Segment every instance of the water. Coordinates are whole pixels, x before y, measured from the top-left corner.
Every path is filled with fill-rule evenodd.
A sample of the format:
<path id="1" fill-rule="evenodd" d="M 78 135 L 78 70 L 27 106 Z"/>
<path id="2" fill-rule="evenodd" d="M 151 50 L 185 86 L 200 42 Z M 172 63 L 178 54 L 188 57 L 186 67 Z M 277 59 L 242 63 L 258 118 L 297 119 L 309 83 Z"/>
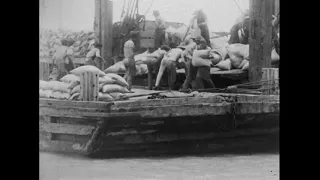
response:
<path id="1" fill-rule="evenodd" d="M 154 158 L 131 158 L 109 159 L 91 159 L 79 156 L 55 154 L 51 153 L 40 152 L 40 180 L 86 180 L 133 180 L 137 179 L 149 180 L 153 179 L 162 180 L 204 180 L 208 179 L 227 180 L 233 179 L 254 180 L 264 179 L 273 180 L 279 179 L 279 153 L 266 154 L 240 155 L 214 155 L 203 157 L 190 156 L 182 157 Z"/>

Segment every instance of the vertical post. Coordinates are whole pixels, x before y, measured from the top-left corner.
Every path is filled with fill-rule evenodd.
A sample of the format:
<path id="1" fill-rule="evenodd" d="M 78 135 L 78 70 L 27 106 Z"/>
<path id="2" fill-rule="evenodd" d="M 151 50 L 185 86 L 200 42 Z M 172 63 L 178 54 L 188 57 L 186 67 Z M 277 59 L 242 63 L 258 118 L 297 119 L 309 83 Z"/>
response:
<path id="1" fill-rule="evenodd" d="M 82 99 L 82 101 L 98 101 L 99 85 L 98 81 L 99 75 L 98 73 L 90 72 L 84 72 L 80 74 L 80 96 Z"/>
<path id="2" fill-rule="evenodd" d="M 279 13 L 280 9 L 279 5 L 280 7 L 280 0 L 275 0 L 275 10 L 274 15 L 277 15 Z"/>
<path id="3" fill-rule="evenodd" d="M 41 62 L 40 60 L 39 67 L 39 80 L 43 80 L 48 81 L 48 80 L 50 73 L 50 64 L 46 62 Z"/>
<path id="4" fill-rule="evenodd" d="M 100 26 L 101 30 L 101 41 L 102 45 L 103 45 L 101 54 L 103 58 L 107 61 L 106 68 L 112 65 L 113 63 L 112 58 L 111 60 L 112 54 L 112 40 L 113 14 L 113 2 L 109 0 L 101 0 L 101 16 L 100 20 L 101 22 Z"/>
<path id="5" fill-rule="evenodd" d="M 95 39 L 99 42 L 101 43 L 102 42 L 101 39 L 101 27 L 100 29 L 101 21 L 101 0 L 95 0 L 95 14 L 94 25 Z"/>
<path id="6" fill-rule="evenodd" d="M 271 67 L 271 49 L 272 43 L 271 45 L 272 39 L 272 3 L 268 0 L 250 0 L 250 21 L 251 19 L 250 26 L 249 41 L 250 47 L 249 54 L 250 58 L 249 75 L 249 81 L 257 81 L 261 80 L 262 76 L 262 68 L 267 68 Z"/>

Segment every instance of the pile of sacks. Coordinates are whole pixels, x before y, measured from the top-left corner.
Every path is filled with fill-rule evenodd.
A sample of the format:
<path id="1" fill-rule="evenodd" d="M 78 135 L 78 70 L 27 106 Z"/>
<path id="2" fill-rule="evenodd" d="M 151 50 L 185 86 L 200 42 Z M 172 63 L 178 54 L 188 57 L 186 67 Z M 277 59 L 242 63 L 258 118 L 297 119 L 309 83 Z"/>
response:
<path id="1" fill-rule="evenodd" d="M 51 57 L 54 53 L 57 48 L 57 47 L 62 46 L 61 41 L 63 40 L 67 42 L 68 50 L 75 57 L 82 57 L 86 55 L 90 48 L 93 44 L 95 40 L 94 33 L 92 32 L 87 32 L 81 31 L 81 32 L 59 31 L 55 32 L 50 30 L 42 30 L 42 32 L 40 32 L 40 54 L 38 54 L 42 57 Z"/>
<path id="2" fill-rule="evenodd" d="M 146 74 L 148 73 L 148 69 L 147 65 L 149 64 L 150 65 L 154 64 L 162 59 L 163 55 L 167 52 L 166 51 L 159 49 L 150 54 L 148 51 L 145 51 L 145 52 L 134 56 L 135 61 L 136 65 L 137 75 L 141 75 Z M 120 74 L 125 73 L 126 68 L 125 67 L 123 61 L 119 61 L 121 62 L 118 62 L 112 66 L 111 66 L 104 71 L 106 73 L 113 73 Z"/>
<path id="3" fill-rule="evenodd" d="M 99 101 L 107 101 L 118 100 L 126 98 L 125 93 L 131 92 L 127 88 L 128 84 L 123 77 L 113 73 L 105 73 L 100 70 L 94 66 L 89 65 L 85 65 L 77 68 L 69 72 L 71 73 L 61 78 L 60 81 L 50 81 L 48 82 L 44 81 L 40 81 L 40 92 L 39 90 L 40 97 L 47 98 L 61 99 L 76 100 L 81 100 L 80 93 L 80 74 L 84 72 L 95 72 L 99 74 Z M 54 93 L 58 91 L 61 93 Z"/>

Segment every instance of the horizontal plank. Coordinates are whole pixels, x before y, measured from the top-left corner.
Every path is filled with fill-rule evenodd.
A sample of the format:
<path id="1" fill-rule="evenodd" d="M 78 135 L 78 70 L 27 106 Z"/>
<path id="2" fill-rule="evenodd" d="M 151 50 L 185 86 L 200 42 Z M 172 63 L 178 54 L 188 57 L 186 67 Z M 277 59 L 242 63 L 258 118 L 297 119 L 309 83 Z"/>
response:
<path id="1" fill-rule="evenodd" d="M 78 153 L 83 153 L 83 145 L 78 143 L 62 141 L 57 141 L 53 140 L 49 141 L 43 140 L 39 140 L 39 150 L 41 151 L 58 152 Z"/>
<path id="2" fill-rule="evenodd" d="M 39 106 L 42 107 L 42 106 L 47 107 L 56 107 L 60 106 L 71 107 L 88 108 L 104 109 L 108 109 L 114 103 L 110 102 L 102 102 L 96 101 L 98 102 L 84 101 L 79 101 L 61 100 L 51 99 L 43 98 L 39 98 Z"/>
<path id="3" fill-rule="evenodd" d="M 120 107 L 116 106 L 112 107 L 109 112 L 101 112 L 88 109 L 78 108 L 60 108 L 40 107 L 39 110 L 40 115 L 56 116 L 73 117 L 119 117 L 140 116 L 144 118 L 166 117 L 189 116 L 221 115 L 231 113 L 231 103 L 223 103 L 206 103 L 178 105 L 158 106 L 152 106 Z M 237 114 L 249 114 L 272 113 L 276 113 L 280 111 L 280 102 L 275 102 L 245 103 L 241 102 L 236 104 Z"/>
<path id="4" fill-rule="evenodd" d="M 63 108 L 43 107 L 39 107 L 39 115 L 44 115 L 56 117 L 72 117 L 76 118 L 89 117 L 101 117 L 105 118 L 110 117 L 119 117 L 134 116 L 138 116 L 141 114 L 137 112 L 116 112 L 110 113 L 104 112 L 88 111 L 88 109 L 74 108 Z"/>
<path id="5" fill-rule="evenodd" d="M 105 136 L 106 140 L 113 138 L 121 139 L 121 141 L 117 141 L 116 144 L 138 144 L 149 143 L 170 142 L 174 141 L 191 140 L 198 140 L 217 139 L 232 138 L 236 137 L 253 136 L 274 133 L 279 131 L 279 127 L 272 127 L 274 128 L 260 129 L 253 129 L 237 130 L 233 130 L 229 132 L 222 132 L 200 133 L 195 133 L 175 134 L 171 133 L 153 134 L 139 134 L 135 135 L 135 134 L 126 135 L 120 136 L 122 135 L 114 136 Z"/>
<path id="6" fill-rule="evenodd" d="M 77 125 L 63 124 L 53 123 L 49 123 L 39 122 L 39 131 L 41 132 L 56 133 L 63 134 L 67 134 L 86 135 L 90 135 L 93 131 L 96 128 L 92 126 Z"/>
<path id="7" fill-rule="evenodd" d="M 210 103 L 221 103 L 223 99 L 220 97 L 216 95 L 212 94 L 212 96 L 210 97 L 186 97 L 176 98 L 158 99 L 138 100 L 134 100 L 118 101 L 114 102 L 114 106 L 111 107 L 113 108 L 117 108 L 136 107 L 140 107 L 144 106 L 153 107 L 160 106 L 179 105 L 193 104 Z"/>
<path id="8" fill-rule="evenodd" d="M 239 102 L 245 102 L 243 103 L 252 102 L 256 102 L 254 103 L 263 102 L 279 102 L 280 100 L 280 99 L 279 95 L 258 95 L 252 96 L 240 95 L 239 97 L 239 95 L 236 98 L 238 103 Z"/>
<path id="9" fill-rule="evenodd" d="M 280 111 L 280 102 L 269 102 L 257 103 L 250 102 L 246 103 L 237 103 L 236 108 L 236 113 L 239 114 L 256 114 L 273 113 L 279 113 Z"/>

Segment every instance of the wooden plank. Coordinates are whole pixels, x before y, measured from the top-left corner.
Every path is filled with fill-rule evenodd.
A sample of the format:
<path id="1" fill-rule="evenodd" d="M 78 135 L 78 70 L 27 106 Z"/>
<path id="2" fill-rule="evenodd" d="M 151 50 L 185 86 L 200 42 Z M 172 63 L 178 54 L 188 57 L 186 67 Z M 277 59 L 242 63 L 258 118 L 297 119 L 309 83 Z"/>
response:
<path id="1" fill-rule="evenodd" d="M 94 152 L 97 147 L 98 146 L 101 139 L 99 136 L 101 136 L 103 131 L 104 131 L 106 126 L 108 122 L 109 121 L 100 121 L 99 123 L 98 121 L 98 126 L 94 131 L 91 137 L 88 141 L 84 146 L 82 150 L 82 154 L 87 155 L 88 155 Z"/>
<path id="2" fill-rule="evenodd" d="M 82 153 L 83 145 L 83 144 L 71 142 L 61 141 L 53 141 L 55 140 L 50 141 L 40 140 L 39 143 L 39 150 L 42 151 L 59 152 L 79 153 Z"/>
<path id="3" fill-rule="evenodd" d="M 272 39 L 271 41 L 272 35 L 272 4 L 268 1 L 262 1 L 250 0 L 250 11 L 251 9 L 250 19 L 249 48 L 249 56 L 250 61 L 249 72 L 249 81 L 260 81 L 262 77 L 262 68 L 267 68 L 271 67 L 271 53 Z"/>
<path id="4" fill-rule="evenodd" d="M 48 116 L 43 116 L 43 122 L 48 123 L 52 123 L 53 121 L 52 122 L 52 117 Z M 46 139 L 51 140 L 53 136 L 52 133 L 48 132 L 48 133 L 44 135 L 46 135 Z M 39 127 L 40 125 L 41 121 L 40 123 L 39 121 Z"/>
<path id="5" fill-rule="evenodd" d="M 80 74 L 80 97 L 82 97 L 82 100 L 85 101 L 98 101 L 98 94 L 99 90 L 98 81 L 99 76 L 98 73 L 88 72 L 84 72 Z"/>
<path id="6" fill-rule="evenodd" d="M 126 101 L 118 101 L 114 102 L 114 106 L 112 106 L 118 108 L 137 107 L 141 107 L 146 106 L 151 107 L 162 106 L 179 105 L 192 104 L 211 103 L 221 103 L 223 99 L 217 95 L 214 95 L 214 94 L 210 97 L 204 97 L 206 98 L 198 97 L 187 97 L 177 98 L 159 99 L 139 100 L 134 101 L 130 100 Z"/>
<path id="7" fill-rule="evenodd" d="M 280 111 L 280 102 L 266 102 L 262 103 L 237 103 L 236 106 L 236 113 L 239 114 L 254 114 L 271 113 L 279 113 Z"/>
<path id="8" fill-rule="evenodd" d="M 39 108 L 40 115 L 60 116 L 69 117 L 119 117 L 140 116 L 145 118 L 166 117 L 189 116 L 221 115 L 231 113 L 231 103 L 224 103 L 218 103 L 214 104 L 210 103 L 192 104 L 170 106 L 148 107 L 149 106 L 139 107 L 130 107 L 124 108 L 112 107 L 110 112 L 99 112 L 92 110 L 88 109 L 72 108 L 55 108 L 43 107 Z M 251 103 L 245 103 L 237 103 L 239 114 L 250 114 L 271 113 L 275 113 L 279 112 L 279 102 Z"/>
<path id="9" fill-rule="evenodd" d="M 239 137 L 252 136 L 256 136 L 258 135 L 274 133 L 279 131 L 279 127 L 272 127 L 274 128 L 270 128 L 262 129 L 263 128 L 257 129 L 233 130 L 229 132 L 222 132 L 200 133 L 193 133 L 175 134 L 171 133 L 153 134 L 141 134 L 137 135 L 133 134 L 126 136 L 118 136 L 120 135 L 113 137 L 118 139 L 117 145 L 124 144 L 133 144 L 154 143 L 169 142 L 185 140 L 199 140 L 218 139 Z M 110 139 L 112 137 L 108 136 L 107 135 L 106 139 Z M 123 140 L 119 141 L 121 138 Z"/>
<path id="10" fill-rule="evenodd" d="M 267 89 L 269 90 L 264 91 L 264 93 L 269 95 L 274 93 L 279 87 L 279 80 L 275 80 L 279 78 L 279 73 L 278 68 L 263 68 L 262 71 L 262 80 L 269 80 L 263 85 L 263 89 Z M 272 89 L 273 88 L 275 89 Z"/>
<path id="11" fill-rule="evenodd" d="M 47 81 L 49 77 L 50 73 L 50 63 L 44 62 L 40 62 L 39 65 L 39 78 L 40 80 L 44 80 Z"/>
<path id="12" fill-rule="evenodd" d="M 100 109 L 104 109 L 106 110 L 110 108 L 110 106 L 114 104 L 113 102 L 100 102 L 80 101 L 73 101 L 59 100 L 53 99 L 39 98 L 39 106 L 42 107 L 66 107 L 91 108 Z"/>
<path id="13" fill-rule="evenodd" d="M 94 117 L 101 117 L 105 118 L 110 117 L 121 117 L 136 116 L 140 116 L 140 113 L 138 112 L 114 112 L 110 113 L 93 111 L 88 111 L 88 109 L 84 110 L 85 109 L 73 108 L 56 108 L 44 107 L 40 107 L 39 110 L 39 115 L 49 115 L 55 117 L 72 117 L 76 118 L 91 117 L 87 120 L 95 120 L 93 119 L 90 118 Z"/>
<path id="14" fill-rule="evenodd" d="M 96 128 L 92 126 L 77 125 L 63 124 L 55 123 L 51 123 L 39 122 L 39 131 L 42 132 L 54 133 L 67 134 L 86 135 L 90 135 L 93 131 Z"/>

